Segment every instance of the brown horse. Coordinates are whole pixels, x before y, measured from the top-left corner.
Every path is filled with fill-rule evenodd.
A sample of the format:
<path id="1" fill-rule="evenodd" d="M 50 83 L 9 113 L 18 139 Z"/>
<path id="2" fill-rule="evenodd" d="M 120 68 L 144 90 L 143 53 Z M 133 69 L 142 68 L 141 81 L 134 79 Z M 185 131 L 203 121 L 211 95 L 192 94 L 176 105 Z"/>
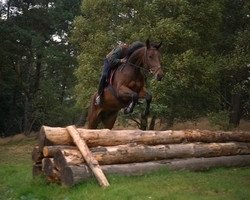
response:
<path id="1" fill-rule="evenodd" d="M 145 86 L 145 81 L 147 73 L 152 73 L 159 82 L 163 76 L 163 72 L 160 63 L 160 53 L 158 49 L 160 48 L 161 44 L 157 45 L 151 45 L 148 39 L 145 46 L 138 49 L 134 51 L 128 59 L 126 63 L 118 68 L 113 74 L 112 83 L 105 89 L 103 99 L 104 97 L 104 101 L 102 106 L 95 105 L 95 99 L 97 94 L 93 95 L 90 106 L 88 114 L 88 129 L 96 129 L 99 123 L 102 122 L 105 128 L 112 129 L 116 120 L 118 112 L 124 107 L 124 114 L 132 113 L 135 106 L 139 99 L 145 98 L 146 102 L 146 108 L 144 112 L 144 116 L 149 114 L 150 105 L 152 97 L 148 92 Z"/>

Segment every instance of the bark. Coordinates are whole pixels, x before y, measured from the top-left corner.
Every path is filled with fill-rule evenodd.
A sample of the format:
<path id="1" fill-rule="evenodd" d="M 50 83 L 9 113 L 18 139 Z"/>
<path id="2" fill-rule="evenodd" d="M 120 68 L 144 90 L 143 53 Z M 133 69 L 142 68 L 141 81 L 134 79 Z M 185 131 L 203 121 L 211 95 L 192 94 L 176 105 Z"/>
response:
<path id="1" fill-rule="evenodd" d="M 109 183 L 101 169 L 98 162 L 94 157 L 88 147 L 86 143 L 83 139 L 81 139 L 78 132 L 75 127 L 71 126 L 69 126 L 66 128 L 69 133 L 73 139 L 74 142 L 79 149 L 84 159 L 92 171 L 100 185 L 100 186 L 104 187 L 108 187 L 109 185 Z"/>
<path id="2" fill-rule="evenodd" d="M 238 155 L 234 156 L 227 156 L 207 158 L 193 158 L 173 160 L 167 160 L 157 161 L 138 163 L 127 164 L 113 165 L 105 165 L 101 166 L 102 170 L 107 174 L 132 175 L 142 175 L 146 173 L 165 168 L 172 170 L 192 170 L 196 171 L 205 170 L 215 167 L 235 167 L 250 166 L 250 155 Z M 63 185 L 68 186 L 72 186 L 76 184 L 87 180 L 93 176 L 91 170 L 85 165 L 81 165 L 79 166 L 69 166 L 64 168 L 61 173 L 61 180 Z"/>
<path id="3" fill-rule="evenodd" d="M 37 164 L 37 163 L 41 163 L 43 158 L 43 155 L 39 148 L 39 146 L 35 146 L 33 149 L 32 154 L 32 161 Z"/>
<path id="4" fill-rule="evenodd" d="M 215 132 L 211 131 L 191 130 L 171 131 L 173 130 L 163 131 L 153 131 L 131 130 L 113 130 L 103 129 L 95 130 L 78 128 L 77 130 L 81 138 L 84 139 L 89 147 L 104 146 L 109 146 L 120 145 L 130 143 L 134 143 L 151 145 L 166 144 L 171 144 L 187 142 L 228 142 L 232 141 L 245 142 L 250 142 L 250 132 L 227 132 L 219 131 Z M 72 139 L 69 134 L 65 128 L 56 127 L 56 128 L 51 127 L 43 126 L 40 131 L 39 138 L 39 148 L 43 149 L 44 146 L 55 145 L 72 145 L 73 143 Z"/>
<path id="5" fill-rule="evenodd" d="M 155 127 L 156 117 L 157 116 L 153 115 L 150 122 L 149 129 L 150 130 L 154 130 Z"/>
<path id="6" fill-rule="evenodd" d="M 57 145 L 72 145 L 74 144 L 72 139 L 70 135 L 67 131 L 66 128 L 54 127 L 52 127 L 42 126 L 40 130 L 39 139 L 38 138 L 39 143 L 39 147 L 42 152 L 44 146 Z"/>
<path id="7" fill-rule="evenodd" d="M 43 149 L 43 156 L 46 157 L 54 157 L 57 151 L 61 150 L 65 150 L 69 149 L 70 151 L 70 149 L 77 150 L 77 147 L 76 146 L 62 145 L 58 145 L 54 146 L 45 146 Z"/>
<path id="8" fill-rule="evenodd" d="M 140 122 L 140 129 L 143 130 L 147 130 L 148 122 L 148 116 L 143 114 L 142 112 Z"/>
<path id="9" fill-rule="evenodd" d="M 175 158 L 205 157 L 209 157 L 224 156 L 242 154 L 250 154 L 250 143 L 241 143 L 231 142 L 229 143 L 215 143 L 203 144 L 195 143 L 181 144 L 159 145 L 154 146 L 142 145 L 138 145 L 132 144 L 115 146 L 103 147 L 99 147 L 91 148 L 92 154 L 97 161 L 102 165 L 113 164 L 119 164 L 137 162 L 142 162 Z M 58 151 L 55 157 L 56 166 L 57 166 L 61 169 L 66 166 L 70 165 L 74 165 L 83 164 L 84 160 L 79 151 L 77 150 L 64 150 Z"/>
<path id="10" fill-rule="evenodd" d="M 74 149 L 62 149 L 58 151 L 57 151 L 54 156 L 54 162 L 57 169 L 61 170 L 65 167 L 71 165 L 78 165 L 84 163 L 85 163 L 84 159 L 82 155 L 78 149 L 72 150 Z"/>
<path id="11" fill-rule="evenodd" d="M 59 181 L 60 179 L 60 175 L 59 171 L 55 168 L 54 159 L 52 158 L 44 158 L 42 161 L 42 167 L 44 174 L 52 180 Z"/>

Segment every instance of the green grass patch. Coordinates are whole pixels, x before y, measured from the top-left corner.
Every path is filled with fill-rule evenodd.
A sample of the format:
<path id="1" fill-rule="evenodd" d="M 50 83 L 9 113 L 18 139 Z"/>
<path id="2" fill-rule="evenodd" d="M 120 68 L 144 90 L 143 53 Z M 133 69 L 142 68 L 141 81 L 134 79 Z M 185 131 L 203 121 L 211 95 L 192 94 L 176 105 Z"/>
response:
<path id="1" fill-rule="evenodd" d="M 0 199 L 34 200 L 80 200 L 84 199 L 89 200 L 119 200 L 123 199 L 132 200 L 150 199 L 189 200 L 196 200 L 225 199 L 230 200 L 245 199 L 249 199 L 250 195 L 250 167 L 240 168 L 223 168 L 215 169 L 204 172 L 174 171 L 162 170 L 142 176 L 133 177 L 117 176 L 107 176 L 111 186 L 105 189 L 101 188 L 95 180 L 93 180 L 79 184 L 71 188 L 62 187 L 61 185 L 49 183 L 42 177 L 32 178 L 32 171 L 31 152 L 35 142 L 34 140 L 25 140 L 17 142 L 13 142 L 0 146 Z"/>

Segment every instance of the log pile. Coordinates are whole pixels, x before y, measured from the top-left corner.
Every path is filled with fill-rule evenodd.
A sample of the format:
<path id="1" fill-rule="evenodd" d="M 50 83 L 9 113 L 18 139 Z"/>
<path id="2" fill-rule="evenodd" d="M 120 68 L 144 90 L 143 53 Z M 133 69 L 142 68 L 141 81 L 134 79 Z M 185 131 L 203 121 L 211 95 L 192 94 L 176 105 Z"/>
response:
<path id="1" fill-rule="evenodd" d="M 228 132 L 216 131 L 218 132 L 194 130 L 170 131 L 114 130 L 103 129 L 101 130 L 95 130 L 76 128 L 72 126 L 64 128 L 56 128 L 43 126 L 40 131 L 38 145 L 34 147 L 32 154 L 34 176 L 44 174 L 50 182 L 58 182 L 66 186 L 72 186 L 93 177 L 97 179 L 100 185 L 105 187 L 109 185 L 108 181 L 105 176 L 109 174 L 140 175 L 162 168 L 166 168 L 174 170 L 204 170 L 213 167 L 227 167 L 246 166 L 250 165 L 250 132 Z"/>

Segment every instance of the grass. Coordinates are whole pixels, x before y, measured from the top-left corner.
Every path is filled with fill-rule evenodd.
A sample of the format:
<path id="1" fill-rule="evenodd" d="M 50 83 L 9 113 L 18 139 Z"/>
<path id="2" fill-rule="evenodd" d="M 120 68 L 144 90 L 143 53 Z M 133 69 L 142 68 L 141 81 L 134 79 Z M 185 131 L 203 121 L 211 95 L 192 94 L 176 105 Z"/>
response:
<path id="1" fill-rule="evenodd" d="M 164 170 L 137 177 L 113 176 L 109 176 L 108 179 L 111 185 L 109 188 L 104 189 L 100 187 L 95 180 L 79 184 L 71 188 L 66 188 L 57 184 L 47 183 L 43 177 L 32 178 L 32 171 L 31 152 L 35 142 L 34 138 L 30 138 L 17 141 L 13 141 L 0 145 L 0 199 L 4 200 L 76 200 L 81 199 L 92 200 L 121 200 L 125 199 L 130 200 L 152 199 L 187 200 L 204 200 L 217 199 L 238 200 L 250 199 L 250 167 L 240 168 L 220 168 L 211 170 L 204 172 L 198 172 L 180 171 L 176 172 Z"/>

